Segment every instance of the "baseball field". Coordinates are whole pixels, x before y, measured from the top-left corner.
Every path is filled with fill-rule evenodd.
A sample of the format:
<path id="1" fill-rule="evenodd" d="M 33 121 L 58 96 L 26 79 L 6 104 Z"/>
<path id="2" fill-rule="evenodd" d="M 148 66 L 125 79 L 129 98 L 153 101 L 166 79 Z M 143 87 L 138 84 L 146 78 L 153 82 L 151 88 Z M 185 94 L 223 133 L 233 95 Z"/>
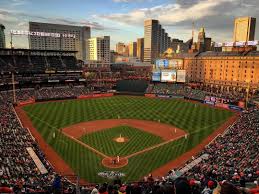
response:
<path id="1" fill-rule="evenodd" d="M 82 100 L 70 100 L 55 102 L 38 103 L 21 107 L 46 143 L 55 151 L 74 172 L 87 181 L 94 183 L 107 181 L 107 179 L 97 175 L 99 172 L 110 171 L 118 171 L 125 174 L 124 181 L 134 181 L 138 180 L 149 173 L 161 168 L 198 145 L 216 130 L 226 123 L 228 119 L 235 114 L 227 110 L 217 109 L 204 105 L 182 100 L 176 100 L 154 99 L 142 97 L 122 96 L 115 96 L 113 97 L 101 98 Z M 118 156 L 121 158 L 122 166 L 109 166 L 109 160 L 105 162 L 105 159 L 114 158 Z M 123 138 L 122 142 L 118 141 Z"/>

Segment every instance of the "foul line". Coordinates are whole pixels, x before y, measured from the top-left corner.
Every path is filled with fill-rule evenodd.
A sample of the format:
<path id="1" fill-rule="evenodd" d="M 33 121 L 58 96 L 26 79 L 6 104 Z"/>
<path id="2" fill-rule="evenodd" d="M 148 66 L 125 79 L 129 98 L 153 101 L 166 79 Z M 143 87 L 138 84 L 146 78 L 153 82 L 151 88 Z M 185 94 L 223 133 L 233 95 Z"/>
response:
<path id="1" fill-rule="evenodd" d="M 186 136 L 186 135 L 189 136 L 188 132 L 187 134 L 186 132 L 185 134 L 169 140 L 158 144 L 147 148 L 143 150 L 136 152 L 127 156 L 124 157 L 128 159 L 130 158 L 146 152 L 150 151 L 154 149 L 165 145 L 173 141 L 175 141 L 182 138 Z M 68 137 L 86 148 L 101 156 L 105 158 L 110 158 L 113 156 L 108 156 L 94 148 L 87 144 L 86 144 L 79 140 L 73 137 L 62 131 L 63 134 L 67 137 Z M 41 119 L 34 115 L 29 113 L 30 115 L 43 123 L 56 130 L 60 132 L 60 130 L 56 127 L 50 124 L 45 121 L 41 120 Z"/>
<path id="2" fill-rule="evenodd" d="M 129 155 L 122 158 L 130 159 L 128 158 L 130 158 L 144 153 L 152 150 L 156 148 L 160 147 L 169 143 L 173 141 L 175 141 L 186 136 L 186 134 L 187 134 L 188 136 L 188 133 L 187 133 L 185 134 L 169 140 L 158 144 L 147 148 L 142 150 Z M 89 149 L 99 155 L 105 158 L 111 158 L 114 156 L 108 156 L 94 148 L 89 145 L 84 143 L 81 141 L 77 139 L 72 136 L 68 135 L 67 133 L 63 132 L 64 135 L 75 141 L 85 147 Z"/>
<path id="3" fill-rule="evenodd" d="M 87 148 L 97 154 L 105 158 L 110 158 L 110 157 L 99 151 L 92 147 L 87 144 L 86 144 L 79 140 L 75 138 L 74 137 L 67 134 L 63 132 L 64 135 L 75 141 L 81 145 Z"/>
<path id="4" fill-rule="evenodd" d="M 181 138 L 186 136 L 186 134 L 187 134 L 188 136 L 188 133 L 187 133 L 185 134 L 180 136 L 179 136 L 175 138 L 173 138 L 165 142 L 160 143 L 156 145 L 152 146 L 140 151 L 136 152 L 125 157 L 126 158 L 128 159 L 135 156 L 149 151 L 162 146 L 167 144 L 173 141 L 175 141 Z"/>
<path id="5" fill-rule="evenodd" d="M 64 135 L 75 141 L 81 145 L 87 148 L 97 154 L 102 156 L 103 157 L 108 158 L 106 157 L 110 157 L 106 155 L 101 152 L 100 152 L 94 148 L 80 141 L 72 136 L 69 135 L 63 132 L 62 132 Z M 56 127 L 52 125 L 45 121 L 44 121 L 36 116 L 30 113 L 29 113 L 32 117 L 43 123 L 47 125 L 53 129 L 59 132 L 61 131 Z"/>

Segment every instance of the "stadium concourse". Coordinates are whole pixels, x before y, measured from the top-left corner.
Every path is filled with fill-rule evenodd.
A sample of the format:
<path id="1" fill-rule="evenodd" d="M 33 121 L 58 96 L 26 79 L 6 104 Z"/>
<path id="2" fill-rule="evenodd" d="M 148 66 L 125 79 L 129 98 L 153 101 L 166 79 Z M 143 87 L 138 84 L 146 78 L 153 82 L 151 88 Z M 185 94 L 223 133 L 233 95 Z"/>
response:
<path id="1" fill-rule="evenodd" d="M 239 190 L 249 193 L 249 189 L 244 189 L 246 186 L 246 182 L 258 181 L 259 171 L 259 157 L 258 153 L 259 131 L 259 109 L 253 108 L 249 110 L 242 112 L 240 117 L 236 123 L 228 129 L 223 135 L 218 137 L 197 156 L 190 161 L 184 166 L 174 169 L 163 177 L 152 177 L 152 175 L 145 177 L 142 182 L 128 183 L 123 183 L 119 180 L 116 180 L 112 183 L 101 183 L 95 186 L 87 185 L 79 187 L 81 193 L 158 193 L 212 193 L 212 190 L 218 190 L 221 186 L 221 190 L 217 192 L 222 194 L 233 193 L 239 193 Z M 1 138 L 0 175 L 1 183 L 0 192 L 29 193 L 49 193 L 53 192 L 58 193 L 76 193 L 76 185 L 70 183 L 67 179 L 59 177 L 46 159 L 43 153 L 28 131 L 21 126 L 15 114 L 12 103 L 11 93 L 4 91 L 0 95 L 1 113 L 0 121 L 1 123 L 0 132 Z M 76 96 L 91 92 L 87 88 L 73 89 L 66 87 L 35 90 L 18 90 L 17 95 L 18 101 L 21 101 L 44 96 L 51 99 L 60 96 Z M 32 149 L 43 164 L 48 172 L 42 175 L 27 151 L 28 146 Z M 191 164 L 202 156 L 207 154 L 208 158 L 199 162 L 192 166 Z M 185 169 L 184 174 L 178 177 L 178 172 Z M 258 186 L 257 188 L 250 191 L 258 194 Z"/>

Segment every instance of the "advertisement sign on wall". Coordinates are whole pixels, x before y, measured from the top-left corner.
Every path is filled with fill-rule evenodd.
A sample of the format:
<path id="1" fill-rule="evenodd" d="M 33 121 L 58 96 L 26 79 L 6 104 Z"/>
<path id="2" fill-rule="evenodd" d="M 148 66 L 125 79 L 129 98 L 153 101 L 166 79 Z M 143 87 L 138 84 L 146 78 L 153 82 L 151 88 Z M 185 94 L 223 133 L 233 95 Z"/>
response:
<path id="1" fill-rule="evenodd" d="M 213 105 L 214 107 L 215 103 L 211 101 L 206 101 L 205 99 L 204 103 L 206 104 Z"/>
<path id="2" fill-rule="evenodd" d="M 241 107 L 233 105 L 229 105 L 229 109 L 230 109 L 238 111 L 242 111 L 243 109 Z"/>
<path id="3" fill-rule="evenodd" d="M 161 81 L 161 71 L 160 70 L 158 71 L 153 71 L 152 74 L 152 81 Z"/>
<path id="4" fill-rule="evenodd" d="M 173 59 L 169 60 L 169 68 L 172 69 L 183 69 L 183 59 Z"/>
<path id="5" fill-rule="evenodd" d="M 177 70 L 177 82 L 186 82 L 186 70 Z"/>
<path id="6" fill-rule="evenodd" d="M 161 82 L 176 82 L 176 72 L 177 71 L 173 70 L 168 71 L 170 70 L 166 71 L 165 70 L 161 72 Z"/>

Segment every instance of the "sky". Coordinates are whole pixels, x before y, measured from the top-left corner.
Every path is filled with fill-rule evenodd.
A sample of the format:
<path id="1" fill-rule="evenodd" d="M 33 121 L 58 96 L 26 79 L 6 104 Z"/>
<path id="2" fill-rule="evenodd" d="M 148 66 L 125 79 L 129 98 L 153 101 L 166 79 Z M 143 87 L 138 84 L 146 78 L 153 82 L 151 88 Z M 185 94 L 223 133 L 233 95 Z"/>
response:
<path id="1" fill-rule="evenodd" d="M 191 38 L 192 24 L 194 21 L 195 33 L 196 37 L 200 27 L 204 27 L 206 32 L 206 36 L 211 37 L 214 42 L 223 42 L 232 41 L 233 34 L 234 18 L 242 16 L 249 16 L 256 17 L 259 21 L 259 0 L 0 0 L 0 23 L 6 27 L 5 33 L 7 47 L 10 47 L 10 30 L 14 29 L 19 30 L 28 30 L 28 21 L 63 24 L 91 26 L 91 36 L 93 37 L 106 35 L 111 37 L 111 48 L 114 49 L 117 42 L 123 42 L 128 43 L 144 36 L 144 29 L 143 24 L 145 19 L 158 19 L 162 25 L 172 38 L 177 38 L 186 41 Z M 15 36 L 13 42 L 14 48 L 28 48 L 28 38 Z M 256 40 L 259 40 L 259 27 L 256 28 Z"/>

